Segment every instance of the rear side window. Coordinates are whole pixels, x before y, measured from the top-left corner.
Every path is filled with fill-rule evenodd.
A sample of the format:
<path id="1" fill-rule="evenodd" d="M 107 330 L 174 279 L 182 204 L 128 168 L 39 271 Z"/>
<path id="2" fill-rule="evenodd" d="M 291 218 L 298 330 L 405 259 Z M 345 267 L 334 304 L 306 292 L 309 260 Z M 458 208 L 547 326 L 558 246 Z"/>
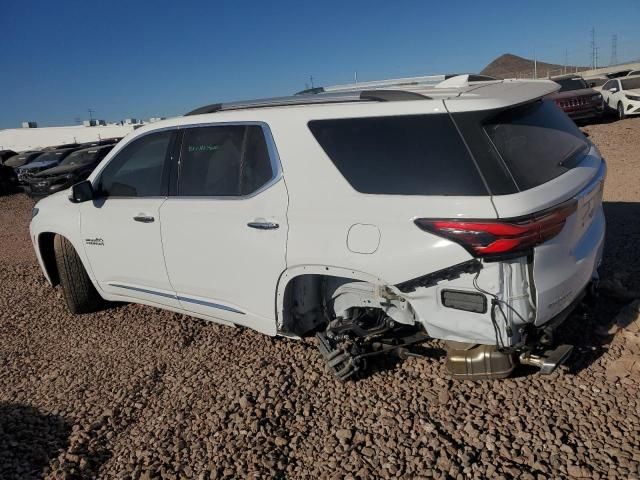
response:
<path id="1" fill-rule="evenodd" d="M 262 128 L 256 125 L 237 125 L 233 126 L 218 126 L 189 128 L 185 132 L 181 148 L 178 196 L 244 196 L 255 192 L 270 181 L 274 175 L 267 146 Z"/>
<path id="2" fill-rule="evenodd" d="M 519 189 L 524 190 L 536 187 L 557 177 L 577 165 L 584 157 L 589 149 L 588 142 L 572 120 L 552 102 L 546 101 L 531 104 L 502 112 L 485 124 L 485 130 L 511 173 Z"/>
<path id="3" fill-rule="evenodd" d="M 403 195 L 487 195 L 487 191 L 471 157 L 450 118 L 447 114 L 318 120 L 309 122 L 309 127 L 314 136 L 336 167 L 353 188 L 361 193 Z"/>

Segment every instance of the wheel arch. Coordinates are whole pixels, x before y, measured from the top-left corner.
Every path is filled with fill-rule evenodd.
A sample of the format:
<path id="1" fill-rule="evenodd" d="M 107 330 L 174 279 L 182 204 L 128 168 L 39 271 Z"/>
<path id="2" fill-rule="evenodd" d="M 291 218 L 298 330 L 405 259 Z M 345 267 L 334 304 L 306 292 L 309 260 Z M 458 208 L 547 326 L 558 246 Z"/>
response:
<path id="1" fill-rule="evenodd" d="M 65 238 L 70 242 L 77 253 L 83 266 L 95 288 L 99 291 L 101 291 L 96 281 L 82 245 L 78 245 L 77 241 L 74 240 L 73 236 L 66 233 L 62 230 L 54 228 L 44 228 L 35 235 L 36 247 L 36 251 L 40 265 L 46 278 L 52 286 L 58 285 L 60 281 L 58 270 L 55 257 L 54 240 L 57 235 Z"/>
<path id="2" fill-rule="evenodd" d="M 51 285 L 55 286 L 60 283 L 60 279 L 55 257 L 54 243 L 54 239 L 57 234 L 53 232 L 41 232 L 37 238 L 37 243 L 38 251 L 41 261 L 43 272 Z"/>
<path id="3" fill-rule="evenodd" d="M 326 265 L 299 265 L 293 267 L 287 268 L 281 275 L 278 282 L 276 296 L 276 325 L 278 333 L 287 335 L 296 334 L 287 327 L 290 320 L 291 306 L 288 302 L 292 287 L 296 284 L 296 280 L 313 277 L 320 282 L 323 278 L 344 279 L 350 281 L 360 281 L 369 283 L 375 285 L 381 285 L 385 283 L 381 278 L 361 271 Z"/>

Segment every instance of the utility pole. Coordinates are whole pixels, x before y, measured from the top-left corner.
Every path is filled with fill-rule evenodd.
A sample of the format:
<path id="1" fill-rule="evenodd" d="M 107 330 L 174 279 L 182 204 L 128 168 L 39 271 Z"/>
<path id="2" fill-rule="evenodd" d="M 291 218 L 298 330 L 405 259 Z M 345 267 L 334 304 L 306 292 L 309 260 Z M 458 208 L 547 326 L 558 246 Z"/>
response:
<path id="1" fill-rule="evenodd" d="M 314 84 L 313 77 L 311 74 L 310 79 L 310 84 L 312 89 L 314 88 Z"/>
<path id="2" fill-rule="evenodd" d="M 354 83 L 358 83 L 358 75 L 356 70 L 354 73 Z"/>
<path id="3" fill-rule="evenodd" d="M 564 66 L 563 73 L 565 74 L 567 73 L 568 59 L 568 49 L 565 49 Z"/>
<path id="4" fill-rule="evenodd" d="M 90 108 L 89 107 L 88 111 L 90 118 L 90 120 L 93 120 L 93 113 L 95 113 L 95 110 L 94 110 Z"/>
<path id="5" fill-rule="evenodd" d="M 597 70 L 598 66 L 598 48 L 596 44 L 596 38 L 595 27 L 593 27 L 591 31 L 591 39 L 592 61 L 592 68 Z"/>
<path id="6" fill-rule="evenodd" d="M 611 65 L 616 65 L 618 64 L 617 53 L 617 34 L 612 35 L 610 66 Z"/>
<path id="7" fill-rule="evenodd" d="M 534 49 L 534 79 L 537 79 L 537 59 L 536 52 Z"/>

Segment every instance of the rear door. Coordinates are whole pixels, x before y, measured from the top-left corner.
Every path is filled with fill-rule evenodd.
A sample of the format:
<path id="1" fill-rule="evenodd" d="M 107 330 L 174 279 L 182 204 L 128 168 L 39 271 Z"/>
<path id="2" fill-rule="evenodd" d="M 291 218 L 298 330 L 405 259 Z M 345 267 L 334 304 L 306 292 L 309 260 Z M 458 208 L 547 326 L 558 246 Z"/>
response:
<path id="1" fill-rule="evenodd" d="M 534 248 L 533 267 L 537 309 L 536 324 L 543 323 L 562 311 L 578 296 L 592 277 L 600 262 L 604 237 L 604 217 L 602 209 L 602 189 L 606 168 L 595 148 L 572 122 L 552 102 L 537 102 L 526 106 L 504 112 L 490 120 L 484 128 L 489 138 L 512 175 L 519 192 L 508 195 L 495 195 L 493 201 L 500 218 L 517 218 L 557 207 L 564 202 L 575 202 L 573 213 L 569 215 L 560 234 Z"/>
<path id="2" fill-rule="evenodd" d="M 199 126 L 184 129 L 179 156 L 177 192 L 162 205 L 160 212 L 165 259 L 170 279 L 182 307 L 186 310 L 250 327 L 269 334 L 276 334 L 275 309 L 275 295 L 278 278 L 286 267 L 287 217 L 288 195 L 269 130 L 265 125 L 255 123 Z"/>

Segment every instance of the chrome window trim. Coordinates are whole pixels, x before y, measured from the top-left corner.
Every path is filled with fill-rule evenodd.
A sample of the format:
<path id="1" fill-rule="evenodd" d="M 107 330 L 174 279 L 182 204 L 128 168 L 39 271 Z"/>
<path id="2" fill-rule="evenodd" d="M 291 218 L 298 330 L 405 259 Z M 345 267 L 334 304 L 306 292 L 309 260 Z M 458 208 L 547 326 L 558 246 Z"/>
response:
<path id="1" fill-rule="evenodd" d="M 145 197 L 126 197 L 122 196 L 105 198 L 109 200 L 125 199 L 129 200 L 136 199 L 148 199 L 157 198 L 183 200 L 205 199 L 214 200 L 244 200 L 252 198 L 262 193 L 276 184 L 282 179 L 282 167 L 281 162 L 270 127 L 266 122 L 258 121 L 232 121 L 230 122 L 214 122 L 194 123 L 183 125 L 177 125 L 162 127 L 148 131 L 136 136 L 121 146 L 97 172 L 91 182 L 93 187 L 99 183 L 100 176 L 107 165 L 111 163 L 124 148 L 133 142 L 155 133 L 172 130 L 178 131 L 193 128 L 209 127 L 240 126 L 260 126 L 262 130 L 267 146 L 272 172 L 272 176 L 270 180 L 254 192 L 246 195 L 234 196 L 184 196 L 176 195 Z"/>

